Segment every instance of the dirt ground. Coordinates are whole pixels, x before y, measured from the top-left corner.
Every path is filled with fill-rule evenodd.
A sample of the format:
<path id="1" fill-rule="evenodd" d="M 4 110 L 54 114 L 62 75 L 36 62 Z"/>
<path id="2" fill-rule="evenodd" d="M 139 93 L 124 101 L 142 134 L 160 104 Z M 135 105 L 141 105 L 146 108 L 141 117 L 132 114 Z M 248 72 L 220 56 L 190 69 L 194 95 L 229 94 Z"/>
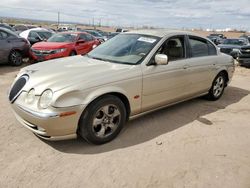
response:
<path id="1" fill-rule="evenodd" d="M 129 122 L 119 136 L 113 142 L 100 146 L 89 145 L 81 139 L 65 141 L 52 142 L 42 141 L 16 121 L 10 107 L 7 97 L 7 91 L 19 68 L 6 66 L 0 66 L 0 174 L 0 187 L 87 187 L 108 187 L 127 187 L 131 188 L 135 187 L 192 188 L 250 188 L 250 182 L 250 94 L 250 69 L 238 67 L 230 85 L 225 91 L 224 95 L 219 101 L 211 102 L 201 99 L 196 99 L 173 106 L 147 115 L 138 119 Z"/>

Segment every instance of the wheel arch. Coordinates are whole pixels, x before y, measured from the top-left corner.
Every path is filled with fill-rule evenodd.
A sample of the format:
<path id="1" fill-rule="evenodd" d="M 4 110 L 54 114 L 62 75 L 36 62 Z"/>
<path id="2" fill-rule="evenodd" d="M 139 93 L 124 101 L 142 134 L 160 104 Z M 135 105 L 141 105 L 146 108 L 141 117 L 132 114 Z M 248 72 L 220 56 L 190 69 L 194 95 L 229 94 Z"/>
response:
<path id="1" fill-rule="evenodd" d="M 229 81 L 229 76 L 228 72 L 224 69 L 222 70 L 220 70 L 216 76 L 220 74 L 223 74 L 225 76 L 226 82 L 226 87 Z"/>
<path id="2" fill-rule="evenodd" d="M 88 102 L 86 101 L 84 102 L 88 104 L 87 105 L 83 111 L 82 113 L 84 113 L 84 112 L 88 107 L 89 106 L 94 102 L 101 99 L 102 98 L 108 95 L 112 95 L 120 99 L 123 103 L 125 107 L 126 111 L 126 117 L 128 121 L 130 115 L 131 109 L 130 103 L 128 98 L 123 92 L 117 91 L 112 91 L 108 92 L 105 92 L 101 93 L 98 95 L 93 96 L 89 96 L 87 100 L 88 100 Z"/>

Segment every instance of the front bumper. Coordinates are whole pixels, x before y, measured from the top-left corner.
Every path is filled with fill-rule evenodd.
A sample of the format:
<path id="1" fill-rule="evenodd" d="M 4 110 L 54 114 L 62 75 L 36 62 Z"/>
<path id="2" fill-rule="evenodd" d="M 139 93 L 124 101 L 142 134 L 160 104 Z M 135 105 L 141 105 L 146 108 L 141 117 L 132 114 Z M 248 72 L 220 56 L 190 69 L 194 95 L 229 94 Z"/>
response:
<path id="1" fill-rule="evenodd" d="M 241 66 L 245 66 L 250 67 L 250 55 L 246 56 L 239 56 L 237 59 L 239 63 Z"/>
<path id="2" fill-rule="evenodd" d="M 40 61 L 44 61 L 52 59 L 60 58 L 69 56 L 69 53 L 66 51 L 54 54 L 39 54 L 39 55 L 34 53 L 31 51 L 30 50 L 30 55 L 33 60 L 38 62 Z"/>
<path id="3" fill-rule="evenodd" d="M 78 122 L 80 118 L 82 112 L 83 106 L 79 105 L 79 106 L 63 108 L 55 108 L 52 110 L 45 112 L 35 111 L 14 102 L 12 105 L 13 110 L 17 120 L 24 126 L 40 137 L 47 140 L 62 140 L 76 138 L 76 134 L 78 126 Z M 70 112 L 75 112 L 70 115 L 66 116 L 61 116 L 66 112 Z"/>

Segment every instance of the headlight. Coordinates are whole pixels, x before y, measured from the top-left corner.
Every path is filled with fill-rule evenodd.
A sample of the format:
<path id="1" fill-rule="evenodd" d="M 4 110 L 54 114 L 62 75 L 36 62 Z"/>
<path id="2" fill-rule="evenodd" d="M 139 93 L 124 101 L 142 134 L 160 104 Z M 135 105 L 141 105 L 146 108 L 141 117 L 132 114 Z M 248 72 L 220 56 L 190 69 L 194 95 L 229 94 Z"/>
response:
<path id="1" fill-rule="evenodd" d="M 51 103 L 53 95 L 53 92 L 49 89 L 48 89 L 44 91 L 41 96 L 39 102 L 39 106 L 44 109 L 46 109 Z"/>
<path id="2" fill-rule="evenodd" d="M 35 90 L 32 88 L 27 94 L 25 100 L 26 103 L 29 104 L 33 103 L 35 99 Z"/>
<path id="3" fill-rule="evenodd" d="M 66 49 L 67 48 L 63 48 L 59 49 L 53 50 L 54 53 L 60 53 L 65 51 Z"/>

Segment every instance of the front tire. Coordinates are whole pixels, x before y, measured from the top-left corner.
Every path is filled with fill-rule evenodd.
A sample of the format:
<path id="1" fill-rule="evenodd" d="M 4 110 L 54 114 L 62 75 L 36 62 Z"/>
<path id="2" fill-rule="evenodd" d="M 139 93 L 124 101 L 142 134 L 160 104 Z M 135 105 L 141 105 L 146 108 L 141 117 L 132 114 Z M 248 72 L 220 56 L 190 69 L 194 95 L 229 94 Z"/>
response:
<path id="1" fill-rule="evenodd" d="M 75 51 L 72 51 L 70 54 L 70 56 L 74 56 L 77 55 Z"/>
<path id="2" fill-rule="evenodd" d="M 219 99 L 223 94 L 226 84 L 226 78 L 224 74 L 223 73 L 219 73 L 215 78 L 211 87 L 207 96 L 208 99 L 214 101 Z"/>
<path id="3" fill-rule="evenodd" d="M 13 66 L 18 66 L 22 65 L 23 62 L 23 58 L 21 53 L 17 51 L 13 50 L 13 52 L 12 50 L 9 56 L 9 63 Z"/>
<path id="4" fill-rule="evenodd" d="M 124 125 L 126 121 L 126 110 L 124 105 L 122 101 L 118 97 L 111 95 L 107 95 L 98 99 L 90 104 L 86 109 L 81 116 L 79 123 L 79 127 L 78 134 L 90 143 L 100 145 L 98 144 L 103 144 L 108 142 L 114 139 L 120 132 Z"/>

